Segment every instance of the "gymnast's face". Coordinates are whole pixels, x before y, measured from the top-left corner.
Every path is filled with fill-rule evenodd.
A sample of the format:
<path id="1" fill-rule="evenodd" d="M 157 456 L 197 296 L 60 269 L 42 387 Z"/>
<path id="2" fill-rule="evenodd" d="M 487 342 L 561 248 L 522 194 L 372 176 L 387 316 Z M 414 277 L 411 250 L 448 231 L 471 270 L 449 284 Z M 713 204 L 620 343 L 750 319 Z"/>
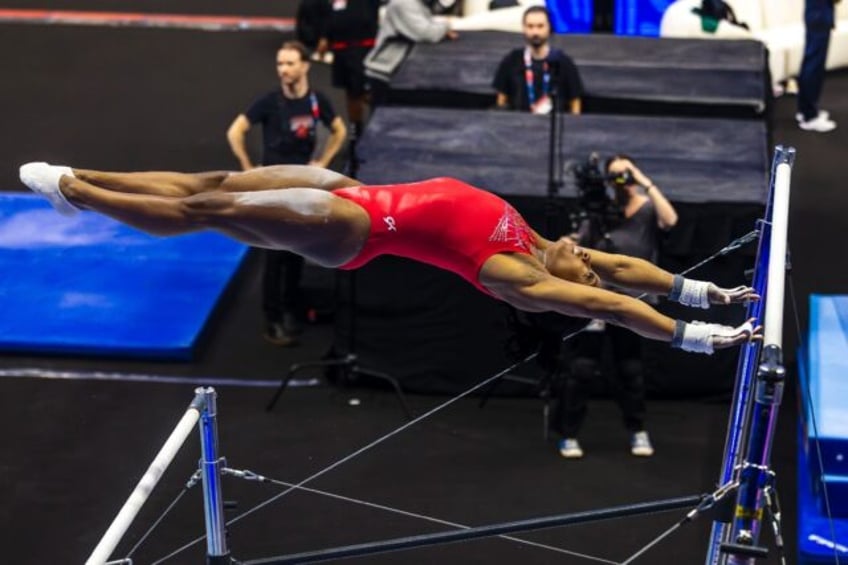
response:
<path id="1" fill-rule="evenodd" d="M 295 85 L 305 78 L 309 68 L 309 63 L 301 58 L 300 52 L 295 49 L 280 49 L 277 54 L 277 59 L 276 64 L 278 76 L 284 85 L 291 86 Z"/>
<path id="2" fill-rule="evenodd" d="M 544 266 L 552 275 L 565 280 L 591 286 L 599 286 L 600 280 L 598 276 L 591 268 L 591 263 L 589 254 L 578 246 L 569 238 L 563 237 L 548 246 L 544 254 Z"/>

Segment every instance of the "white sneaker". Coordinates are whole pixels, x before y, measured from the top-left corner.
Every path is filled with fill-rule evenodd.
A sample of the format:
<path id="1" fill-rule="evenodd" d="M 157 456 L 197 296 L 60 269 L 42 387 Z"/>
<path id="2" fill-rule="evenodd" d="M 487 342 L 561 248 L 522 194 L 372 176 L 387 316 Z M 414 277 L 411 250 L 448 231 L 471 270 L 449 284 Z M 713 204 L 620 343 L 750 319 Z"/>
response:
<path id="1" fill-rule="evenodd" d="M 31 162 L 21 166 L 19 170 L 19 176 L 22 183 L 29 187 L 32 191 L 45 197 L 59 214 L 70 216 L 75 214 L 80 210 L 70 203 L 59 189 L 59 180 L 64 175 L 73 176 L 72 170 L 68 167 L 60 166 L 52 166 L 45 162 Z"/>
<path id="2" fill-rule="evenodd" d="M 577 439 L 573 438 L 567 438 L 561 440 L 558 445 L 559 451 L 564 458 L 573 459 L 582 458 L 584 454 Z"/>
<path id="3" fill-rule="evenodd" d="M 821 113 L 811 120 L 801 121 L 798 124 L 801 130 L 819 132 L 821 133 L 833 131 L 837 126 L 835 122 L 827 118 L 823 118 Z"/>
<path id="4" fill-rule="evenodd" d="M 654 449 L 651 443 L 648 433 L 645 431 L 640 431 L 632 434 L 630 443 L 631 447 L 631 454 L 635 456 L 646 457 L 651 457 L 654 453 Z"/>
<path id="5" fill-rule="evenodd" d="M 797 95 L 799 89 L 797 80 L 794 78 L 790 78 L 785 81 L 784 90 L 784 94 Z"/>
<path id="6" fill-rule="evenodd" d="M 817 117 L 826 120 L 830 120 L 830 115 L 828 111 L 824 110 L 819 110 Z M 798 112 L 795 116 L 796 121 L 800 123 L 800 122 L 804 121 L 802 113 Z"/>
<path id="7" fill-rule="evenodd" d="M 310 59 L 312 61 L 325 64 L 332 64 L 333 62 L 334 56 L 333 52 L 329 51 L 326 52 L 322 55 L 316 51 L 311 54 Z"/>

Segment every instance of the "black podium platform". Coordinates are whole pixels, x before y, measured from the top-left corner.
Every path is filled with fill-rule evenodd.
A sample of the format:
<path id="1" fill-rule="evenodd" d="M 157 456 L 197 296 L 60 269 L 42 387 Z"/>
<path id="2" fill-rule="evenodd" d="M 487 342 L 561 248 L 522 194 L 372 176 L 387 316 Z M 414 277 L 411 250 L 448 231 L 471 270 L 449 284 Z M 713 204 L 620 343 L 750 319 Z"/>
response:
<path id="1" fill-rule="evenodd" d="M 578 163 L 594 150 L 604 157 L 617 152 L 629 153 L 677 206 L 681 221 L 664 242 L 663 266 L 677 273 L 753 228 L 762 211 L 767 184 L 767 156 L 763 121 L 583 115 L 564 117 L 564 160 Z M 430 392 L 457 392 L 509 365 L 507 343 L 511 336 L 504 307 L 453 274 L 399 258 L 381 257 L 359 271 L 357 352 L 368 365 L 398 377 L 406 389 Z M 547 122 L 544 117 L 495 111 L 384 107 L 376 113 L 360 144 L 360 178 L 368 184 L 387 184 L 450 175 L 501 195 L 513 203 L 537 230 L 544 233 L 547 196 Z M 736 351 L 721 352 L 710 358 L 685 354 L 658 343 L 651 345 L 649 386 L 664 393 L 713 392 L 724 389 L 732 379 Z M 744 283 L 744 271 L 753 265 L 753 246 L 745 252 L 724 258 L 691 276 L 730 285 Z M 741 308 L 713 309 L 704 313 L 664 303 L 659 307 L 673 317 L 735 323 L 744 313 Z M 560 198 L 564 214 L 575 208 L 575 185 L 567 181 Z M 346 316 L 351 304 L 342 304 L 336 344 L 346 344 Z"/>
<path id="2" fill-rule="evenodd" d="M 594 35 L 555 35 L 552 44 L 568 53 L 576 63 L 584 84 L 586 109 L 591 112 L 620 113 L 642 113 L 739 117 L 761 117 L 768 106 L 767 52 L 760 42 L 743 40 L 707 40 L 631 37 L 598 34 Z M 510 50 L 522 46 L 521 34 L 485 31 L 463 33 L 459 40 L 430 44 L 417 44 L 391 81 L 390 102 L 398 104 L 455 107 L 487 107 L 493 105 L 495 92 L 491 84 L 501 58 Z"/>
<path id="3" fill-rule="evenodd" d="M 369 124 L 358 150 L 361 158 L 360 178 L 366 183 L 377 184 L 410 181 L 436 176 L 453 176 L 480 187 L 506 196 L 539 198 L 547 195 L 549 117 L 515 112 L 398 107 L 386 107 L 378 110 Z M 766 193 L 767 152 L 765 123 L 754 120 L 667 118 L 587 114 L 579 116 L 563 115 L 562 159 L 566 165 L 585 161 L 591 152 L 598 152 L 602 158 L 618 153 L 631 155 L 673 201 L 688 203 L 763 203 Z M 562 193 L 568 198 L 576 195 L 574 183 L 567 182 Z"/>

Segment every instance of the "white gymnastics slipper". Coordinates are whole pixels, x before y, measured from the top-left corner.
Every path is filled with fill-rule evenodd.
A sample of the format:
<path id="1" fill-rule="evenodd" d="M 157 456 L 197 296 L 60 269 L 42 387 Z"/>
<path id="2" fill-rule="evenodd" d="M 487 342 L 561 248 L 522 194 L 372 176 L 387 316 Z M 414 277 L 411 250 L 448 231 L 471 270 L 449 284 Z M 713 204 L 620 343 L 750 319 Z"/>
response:
<path id="1" fill-rule="evenodd" d="M 56 211 L 63 215 L 70 216 L 75 214 L 80 210 L 69 202 L 59 188 L 59 181 L 62 175 L 73 176 L 71 168 L 64 166 L 53 166 L 43 162 L 31 162 L 21 166 L 19 172 L 21 181 L 34 192 L 43 196 L 49 201 Z"/>

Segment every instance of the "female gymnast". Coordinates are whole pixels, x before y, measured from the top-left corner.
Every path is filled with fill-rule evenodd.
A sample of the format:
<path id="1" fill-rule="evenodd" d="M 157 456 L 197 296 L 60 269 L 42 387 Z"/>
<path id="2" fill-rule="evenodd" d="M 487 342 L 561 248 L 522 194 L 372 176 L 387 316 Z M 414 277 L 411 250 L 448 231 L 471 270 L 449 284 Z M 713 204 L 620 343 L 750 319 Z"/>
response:
<path id="1" fill-rule="evenodd" d="M 413 183 L 370 186 L 323 168 L 287 165 L 264 167 L 241 172 L 210 172 L 202 173 L 144 172 L 120 173 L 78 169 L 35 162 L 20 166 L 20 180 L 32 190 L 46 197 L 61 214 L 73 214 L 82 209 L 95 211 L 153 235 L 169 236 L 207 229 L 219 231 L 247 245 L 292 251 L 318 264 L 331 268 L 356 269 L 379 255 L 387 254 L 410 258 L 454 272 L 485 293 L 528 313 L 551 311 L 565 315 L 602 320 L 628 328 L 645 337 L 670 343 L 687 351 L 711 354 L 714 349 L 731 347 L 759 337 L 751 319 L 735 328 L 724 325 L 673 320 L 642 301 L 600 288 L 601 282 L 668 297 L 689 306 L 707 308 L 712 304 L 731 304 L 759 298 L 751 287 L 741 286 L 730 289 L 672 274 L 644 260 L 580 247 L 567 237 L 551 242 L 533 231 L 515 209 L 500 197 L 451 178 L 436 178 Z"/>

